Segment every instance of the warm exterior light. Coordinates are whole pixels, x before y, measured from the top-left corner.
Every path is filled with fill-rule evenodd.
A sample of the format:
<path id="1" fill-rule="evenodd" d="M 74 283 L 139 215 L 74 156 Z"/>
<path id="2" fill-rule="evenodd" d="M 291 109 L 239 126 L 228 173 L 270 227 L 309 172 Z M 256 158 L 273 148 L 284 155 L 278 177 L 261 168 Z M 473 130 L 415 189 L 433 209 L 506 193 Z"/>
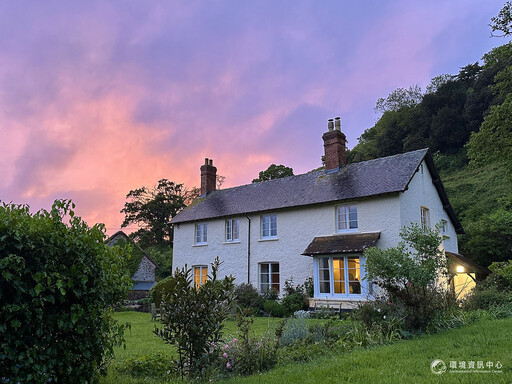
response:
<path id="1" fill-rule="evenodd" d="M 457 273 L 463 273 L 464 271 L 464 267 L 460 265 L 459 264 L 456 268 Z"/>

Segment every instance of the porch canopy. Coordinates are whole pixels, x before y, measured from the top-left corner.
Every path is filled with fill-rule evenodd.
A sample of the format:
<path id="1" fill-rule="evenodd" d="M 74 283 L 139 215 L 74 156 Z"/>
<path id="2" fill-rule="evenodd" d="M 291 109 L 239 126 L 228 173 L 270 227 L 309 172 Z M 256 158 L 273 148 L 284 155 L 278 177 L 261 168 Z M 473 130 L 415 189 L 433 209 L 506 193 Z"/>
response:
<path id="1" fill-rule="evenodd" d="M 380 232 L 373 232 L 367 233 L 346 234 L 329 236 L 315 237 L 302 254 L 308 256 L 313 256 L 331 254 L 361 253 L 368 248 L 374 246 L 380 237 Z"/>
<path id="2" fill-rule="evenodd" d="M 463 267 L 464 273 L 477 273 L 485 276 L 489 274 L 490 270 L 481 266 L 478 264 L 470 260 L 462 255 L 455 253 L 446 251 L 445 253 L 447 257 L 450 261 L 449 266 L 450 272 L 455 273 L 459 273 L 463 270 L 457 271 L 457 268 Z"/>

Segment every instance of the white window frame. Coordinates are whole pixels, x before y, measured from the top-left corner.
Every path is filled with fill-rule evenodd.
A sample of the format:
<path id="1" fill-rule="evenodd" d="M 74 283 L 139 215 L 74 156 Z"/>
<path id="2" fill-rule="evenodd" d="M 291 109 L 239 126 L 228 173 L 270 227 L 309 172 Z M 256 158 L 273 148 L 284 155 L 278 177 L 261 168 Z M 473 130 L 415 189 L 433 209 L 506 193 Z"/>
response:
<path id="1" fill-rule="evenodd" d="M 261 239 L 277 239 L 277 214 L 270 214 L 268 215 L 262 215 L 260 219 L 260 235 Z M 265 236 L 265 231 L 267 233 Z"/>
<path id="2" fill-rule="evenodd" d="M 238 242 L 239 240 L 239 220 L 237 219 L 229 219 L 225 221 L 225 241 L 228 242 Z"/>
<path id="3" fill-rule="evenodd" d="M 444 219 L 442 219 L 440 223 L 441 234 L 446 235 L 448 232 L 448 221 Z"/>
<path id="4" fill-rule="evenodd" d="M 194 265 L 193 267 L 192 265 L 194 286 L 196 287 L 196 289 L 203 285 L 207 280 L 208 278 L 208 266 L 206 265 Z M 196 280 L 196 270 L 200 271 L 199 272 L 199 277 L 200 281 L 198 283 Z"/>
<path id="5" fill-rule="evenodd" d="M 338 233 L 347 232 L 353 232 L 358 231 L 359 227 L 358 214 L 356 205 L 337 205 L 336 208 L 336 230 Z M 355 220 L 351 219 L 351 214 L 355 214 Z M 343 228 L 340 224 L 344 222 L 346 228 Z M 351 227 L 355 221 L 355 227 Z"/>
<path id="6" fill-rule="evenodd" d="M 363 300 L 370 298 L 369 291 L 369 285 L 366 279 L 366 272 L 365 265 L 366 259 L 360 254 L 343 254 L 345 255 L 336 254 L 334 255 L 327 255 L 314 257 L 314 297 L 317 298 L 336 299 L 357 300 Z M 354 257 L 359 257 L 359 272 L 360 276 L 359 280 L 360 286 L 360 294 L 349 293 L 350 288 L 349 283 L 348 259 Z M 336 258 L 344 258 L 344 275 L 345 293 L 334 293 L 334 280 L 333 259 Z M 328 259 L 329 261 L 328 267 L 329 271 L 329 292 L 320 292 L 320 265 L 321 259 Z"/>
<path id="7" fill-rule="evenodd" d="M 430 213 L 428 208 L 424 206 L 420 206 L 420 224 L 421 228 L 425 231 L 430 228 Z"/>
<path id="8" fill-rule="evenodd" d="M 197 245 L 207 245 L 207 223 L 197 223 L 196 225 L 195 223 L 194 240 L 194 244 Z"/>
<path id="9" fill-rule="evenodd" d="M 269 289 L 276 288 L 276 287 L 272 285 L 277 285 L 277 290 L 280 294 L 280 267 L 279 262 L 272 261 L 270 262 L 262 262 L 258 264 L 258 286 L 261 293 L 266 293 Z M 263 282 L 262 275 L 262 265 L 268 266 L 268 282 Z M 272 278 L 273 274 L 278 276 L 278 282 L 273 284 Z M 275 273 L 273 266 L 277 266 L 278 271 Z M 266 288 L 263 287 L 264 283 L 266 286 Z"/>

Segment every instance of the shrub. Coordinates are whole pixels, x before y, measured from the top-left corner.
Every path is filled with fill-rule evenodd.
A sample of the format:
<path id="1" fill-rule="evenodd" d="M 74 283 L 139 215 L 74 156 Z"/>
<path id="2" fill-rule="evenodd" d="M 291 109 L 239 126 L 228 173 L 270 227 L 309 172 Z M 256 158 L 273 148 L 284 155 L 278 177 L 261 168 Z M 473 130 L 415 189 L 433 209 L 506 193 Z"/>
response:
<path id="1" fill-rule="evenodd" d="M 307 337 L 307 329 L 306 324 L 304 319 L 300 318 L 293 318 L 288 320 L 284 328 L 282 337 L 281 338 L 281 345 L 286 346 L 296 342 L 301 341 Z"/>
<path id="2" fill-rule="evenodd" d="M 281 304 L 276 301 L 272 300 L 266 300 L 264 304 L 264 311 L 269 314 L 276 317 L 283 317 L 287 316 L 287 311 Z"/>
<path id="3" fill-rule="evenodd" d="M 109 248 L 105 243 L 104 225 L 98 224 L 89 229 L 84 221 L 74 215 L 74 203 L 56 200 L 49 212 L 42 210 L 34 214 L 29 213 L 29 207 L 3 204 L 0 208 L 0 296 L 2 300 L 2 309 L 0 313 L 0 339 L 1 375 L 5 382 L 42 383 L 52 382 L 67 383 L 87 383 L 97 381 L 97 372 L 103 373 L 113 353 L 113 346 L 121 343 L 124 327 L 112 319 L 110 307 L 124 298 L 131 284 L 130 277 L 126 274 L 125 255 L 120 247 Z M 69 222 L 64 223 L 65 216 Z"/>
<path id="4" fill-rule="evenodd" d="M 287 346 L 279 348 L 278 353 L 278 360 L 280 364 L 285 364 L 291 362 L 307 362 L 324 355 L 332 354 L 331 350 L 327 348 L 325 344 L 321 343 L 311 343 L 306 339 Z"/>
<path id="5" fill-rule="evenodd" d="M 295 292 L 287 295 L 281 300 L 281 305 L 285 308 L 287 315 L 292 315 L 295 311 L 303 310 L 308 308 L 306 301 L 305 303 L 306 298 L 304 294 L 299 292 Z"/>
<path id="6" fill-rule="evenodd" d="M 186 375 L 192 378 L 206 378 L 213 367 L 217 354 L 224 322 L 229 313 L 234 288 L 233 277 L 226 277 L 222 280 L 217 280 L 217 272 L 221 262 L 217 257 L 212 266 L 212 272 L 207 281 L 197 289 L 193 283 L 191 269 L 177 269 L 172 277 L 168 278 L 167 282 L 168 286 L 163 297 L 163 305 L 167 314 L 162 319 L 163 325 L 162 329 L 155 328 L 154 333 L 160 337 L 167 343 L 176 346 L 178 354 L 178 363 L 177 370 L 182 378 Z"/>
<path id="7" fill-rule="evenodd" d="M 487 310 L 492 307 L 507 305 L 512 304 L 512 293 L 504 291 L 498 291 L 494 289 L 481 290 L 475 289 L 471 294 L 466 297 L 463 303 L 463 308 L 469 310 L 473 310 L 480 309 Z"/>
<path id="8" fill-rule="evenodd" d="M 283 331 L 284 321 L 276 328 L 275 337 L 268 333 L 261 338 L 255 339 L 250 337 L 250 328 L 254 321 L 254 317 L 245 317 L 245 314 L 237 314 L 238 333 L 239 337 L 224 345 L 221 350 L 221 354 L 219 362 L 221 372 L 232 374 L 248 375 L 255 373 L 260 373 L 268 370 L 275 366 L 277 362 L 277 353 L 280 339 Z"/>
<path id="9" fill-rule="evenodd" d="M 168 277 L 163 279 L 156 283 L 151 289 L 148 295 L 148 300 L 149 298 L 150 303 L 155 303 L 156 307 L 159 308 L 163 300 L 163 298 L 174 286 L 173 279 L 172 275 Z"/>
<path id="10" fill-rule="evenodd" d="M 263 297 L 264 301 L 269 301 L 269 300 L 273 301 L 277 301 L 279 297 L 279 293 L 276 289 L 272 288 L 263 293 Z"/>
<path id="11" fill-rule="evenodd" d="M 239 306 L 242 311 L 246 309 L 250 309 L 249 314 L 254 315 L 260 312 L 263 308 L 264 303 L 264 299 L 259 293 L 255 287 L 251 284 L 244 283 L 239 285 L 235 288 L 234 297 L 238 306 Z"/>

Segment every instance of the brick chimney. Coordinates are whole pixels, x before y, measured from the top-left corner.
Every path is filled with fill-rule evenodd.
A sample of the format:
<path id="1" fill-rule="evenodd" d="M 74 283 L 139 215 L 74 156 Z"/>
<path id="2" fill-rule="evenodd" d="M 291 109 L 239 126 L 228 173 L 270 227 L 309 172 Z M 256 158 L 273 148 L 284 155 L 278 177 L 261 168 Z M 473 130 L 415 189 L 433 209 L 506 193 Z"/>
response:
<path id="1" fill-rule="evenodd" d="M 205 164 L 200 167 L 201 173 L 201 196 L 205 196 L 209 193 L 216 190 L 216 176 L 217 168 L 213 166 L 213 160 L 211 159 L 205 158 Z"/>
<path id="2" fill-rule="evenodd" d="M 346 164 L 346 155 L 345 151 L 346 141 L 346 136 L 341 131 L 341 124 L 340 117 L 336 117 L 334 123 L 332 118 L 328 120 L 328 131 L 324 133 L 322 137 L 324 141 L 325 159 L 325 168 L 326 172 L 337 170 Z"/>

